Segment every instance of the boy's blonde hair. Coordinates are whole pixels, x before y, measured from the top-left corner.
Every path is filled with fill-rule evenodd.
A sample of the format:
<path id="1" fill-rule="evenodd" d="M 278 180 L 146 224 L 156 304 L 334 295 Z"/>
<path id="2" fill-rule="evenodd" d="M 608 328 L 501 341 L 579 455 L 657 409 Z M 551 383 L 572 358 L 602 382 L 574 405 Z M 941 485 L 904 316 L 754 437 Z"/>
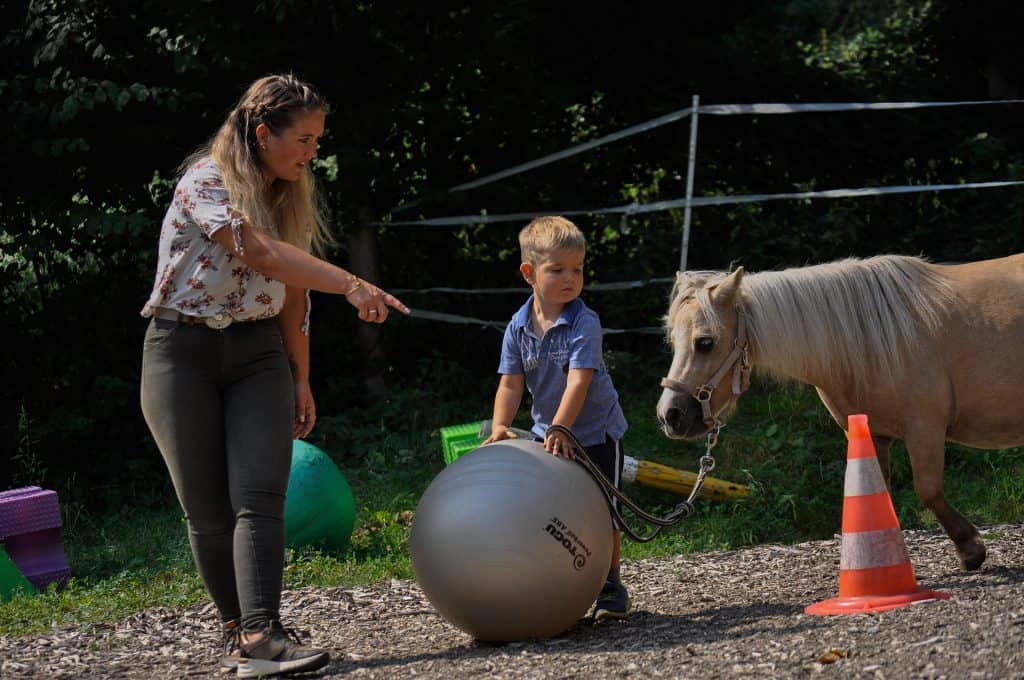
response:
<path id="1" fill-rule="evenodd" d="M 519 232 L 519 241 L 522 260 L 536 267 L 543 262 L 546 256 L 558 249 L 568 248 L 586 251 L 586 241 L 584 235 L 574 223 L 560 216 L 542 216 L 534 219 Z"/>

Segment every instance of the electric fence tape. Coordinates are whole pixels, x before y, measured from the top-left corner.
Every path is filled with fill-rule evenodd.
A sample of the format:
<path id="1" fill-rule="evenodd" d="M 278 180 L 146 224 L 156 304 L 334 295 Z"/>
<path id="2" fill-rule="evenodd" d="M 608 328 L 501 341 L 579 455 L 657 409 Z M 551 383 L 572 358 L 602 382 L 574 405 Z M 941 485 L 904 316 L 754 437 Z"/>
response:
<path id="1" fill-rule="evenodd" d="M 630 204 L 597 209 L 553 210 L 492 215 L 485 214 L 374 223 L 379 226 L 452 226 L 526 221 L 538 216 L 556 214 L 567 216 L 607 214 L 635 215 L 689 207 L 717 206 L 783 200 L 801 200 L 863 197 L 868 196 L 1020 186 L 1024 181 L 1000 181 L 931 185 L 910 185 L 852 188 L 802 192 L 755 194 L 674 199 L 646 204 Z M 971 106 L 1024 103 L 1023 99 L 931 102 L 858 102 L 836 103 L 766 103 L 703 105 L 681 109 L 613 133 L 451 188 L 449 192 L 466 191 L 570 157 L 594 148 L 688 118 L 695 111 L 704 115 L 773 115 L 816 112 L 903 110 L 943 107 Z M 484 320 L 466 316 L 412 309 L 410 316 L 423 319 L 504 329 L 506 322 Z M 475 294 L 497 294 L 526 292 L 521 288 L 499 288 L 467 289 L 443 287 L 420 289 L 393 289 L 397 294 L 427 292 Z M 587 290 L 617 290 L 637 288 L 655 283 L 670 282 L 673 278 L 657 278 L 644 281 L 619 282 L 586 286 Z M 632 333 L 661 334 L 663 329 L 656 327 L 641 327 L 629 329 L 604 329 L 605 334 Z"/>
<path id="2" fill-rule="evenodd" d="M 933 102 L 860 102 L 834 103 L 766 103 L 701 105 L 695 108 L 699 115 L 773 115 L 815 112 L 904 110 L 926 108 L 991 105 L 1024 103 L 1024 99 L 1007 99 L 1003 100 L 976 100 Z M 688 118 L 694 111 L 694 107 L 687 107 L 593 140 L 588 141 L 516 166 L 452 187 L 448 192 L 457 192 L 469 190 L 567 158 L 600 146 Z"/>
<path id="3" fill-rule="evenodd" d="M 561 210 L 549 210 L 519 213 L 466 215 L 417 220 L 374 223 L 378 225 L 403 226 L 450 226 L 527 221 L 535 217 L 546 215 L 576 216 L 581 215 L 620 214 L 628 216 L 670 210 L 687 206 L 696 207 L 717 206 L 783 200 L 803 200 L 807 199 L 860 197 L 881 195 L 995 188 L 1022 185 L 1024 181 L 1005 180 L 999 181 L 930 185 L 902 185 L 879 187 L 847 188 L 805 192 L 710 196 L 687 199 L 683 198 L 643 204 L 634 203 L 604 208 Z"/>

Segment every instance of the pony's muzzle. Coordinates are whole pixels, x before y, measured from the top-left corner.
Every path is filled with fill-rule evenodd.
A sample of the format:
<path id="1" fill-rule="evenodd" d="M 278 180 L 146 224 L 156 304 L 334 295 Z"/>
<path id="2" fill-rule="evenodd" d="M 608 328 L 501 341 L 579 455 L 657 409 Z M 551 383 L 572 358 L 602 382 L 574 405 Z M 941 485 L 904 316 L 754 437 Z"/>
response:
<path id="1" fill-rule="evenodd" d="M 671 438 L 693 438 L 705 434 L 709 428 L 703 420 L 701 405 L 694 396 L 675 392 L 666 389 L 663 393 L 657 407 L 657 413 L 658 419 L 665 434 Z"/>

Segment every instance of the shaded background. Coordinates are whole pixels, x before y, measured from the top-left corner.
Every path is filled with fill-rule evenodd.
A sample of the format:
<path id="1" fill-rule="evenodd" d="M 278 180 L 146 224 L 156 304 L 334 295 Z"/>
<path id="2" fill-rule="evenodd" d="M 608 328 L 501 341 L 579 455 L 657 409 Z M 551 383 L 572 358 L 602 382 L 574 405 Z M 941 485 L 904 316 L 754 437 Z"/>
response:
<path id="1" fill-rule="evenodd" d="M 0 445 L 8 461 L 0 470 L 0 487 L 42 483 L 99 510 L 165 496 L 169 485 L 138 408 L 138 374 L 145 321 L 138 314 L 152 284 L 158 230 L 181 159 L 212 134 L 248 84 L 265 73 L 291 71 L 317 85 L 333 105 L 318 167 L 339 242 L 328 258 L 390 288 L 518 286 L 517 223 L 452 228 L 377 226 L 378 222 L 462 214 L 577 209 L 683 197 L 690 125 L 684 120 L 470 192 L 448 193 L 449 187 L 688 106 L 694 93 L 705 103 L 946 100 L 1019 97 L 1024 65 L 1020 2 L 806 0 L 632 5 L 597 11 L 592 4 L 527 1 L 426 3 L 428 8 L 376 2 L 265 1 L 239 12 L 231 3 L 97 2 L 1 2 L 0 107 L 5 135 L 0 148 L 0 290 L 3 297 L 0 403 Z M 701 118 L 695 195 L 783 192 L 879 185 L 1022 179 L 1020 105 L 902 111 Z M 827 201 L 796 201 L 694 210 L 689 267 L 775 269 L 892 251 L 951 262 L 1000 256 L 1023 250 L 1022 190 L 998 189 Z M 479 395 L 482 417 L 489 414 L 500 335 L 496 330 L 402 318 L 379 328 L 360 327 L 343 299 L 314 294 L 314 388 L 322 421 L 317 436 L 345 439 L 345 428 L 331 427 L 332 414 L 353 414 L 386 400 L 444 403 Z M 589 238 L 588 280 L 601 283 L 671 275 L 678 266 L 681 210 L 639 217 L 591 216 L 576 220 Z M 585 297 L 609 328 L 659 325 L 668 288 L 654 287 Z M 481 296 L 405 294 L 410 306 L 486 319 L 508 319 L 523 295 Z M 623 358 L 619 370 L 669 363 L 658 336 L 620 335 L 605 342 Z M 355 437 L 344 455 L 361 456 Z"/>

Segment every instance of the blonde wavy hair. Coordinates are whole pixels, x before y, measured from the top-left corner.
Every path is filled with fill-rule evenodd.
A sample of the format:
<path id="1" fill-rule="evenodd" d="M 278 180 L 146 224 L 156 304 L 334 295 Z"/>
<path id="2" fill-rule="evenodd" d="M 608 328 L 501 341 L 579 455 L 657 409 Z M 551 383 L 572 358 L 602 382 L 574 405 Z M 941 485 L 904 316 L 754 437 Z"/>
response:
<path id="1" fill-rule="evenodd" d="M 297 119 L 315 110 L 329 113 L 329 104 L 313 87 L 290 74 L 265 76 L 252 83 L 214 136 L 182 163 L 182 173 L 202 158 L 211 157 L 220 169 L 232 206 L 239 213 L 253 226 L 266 229 L 266 225 L 275 225 L 282 240 L 310 252 L 320 253 L 333 242 L 328 230 L 315 179 L 307 165 L 297 182 L 278 180 L 268 186 L 262 172 L 256 135 L 256 127 L 263 122 L 275 136 L 295 124 Z"/>

